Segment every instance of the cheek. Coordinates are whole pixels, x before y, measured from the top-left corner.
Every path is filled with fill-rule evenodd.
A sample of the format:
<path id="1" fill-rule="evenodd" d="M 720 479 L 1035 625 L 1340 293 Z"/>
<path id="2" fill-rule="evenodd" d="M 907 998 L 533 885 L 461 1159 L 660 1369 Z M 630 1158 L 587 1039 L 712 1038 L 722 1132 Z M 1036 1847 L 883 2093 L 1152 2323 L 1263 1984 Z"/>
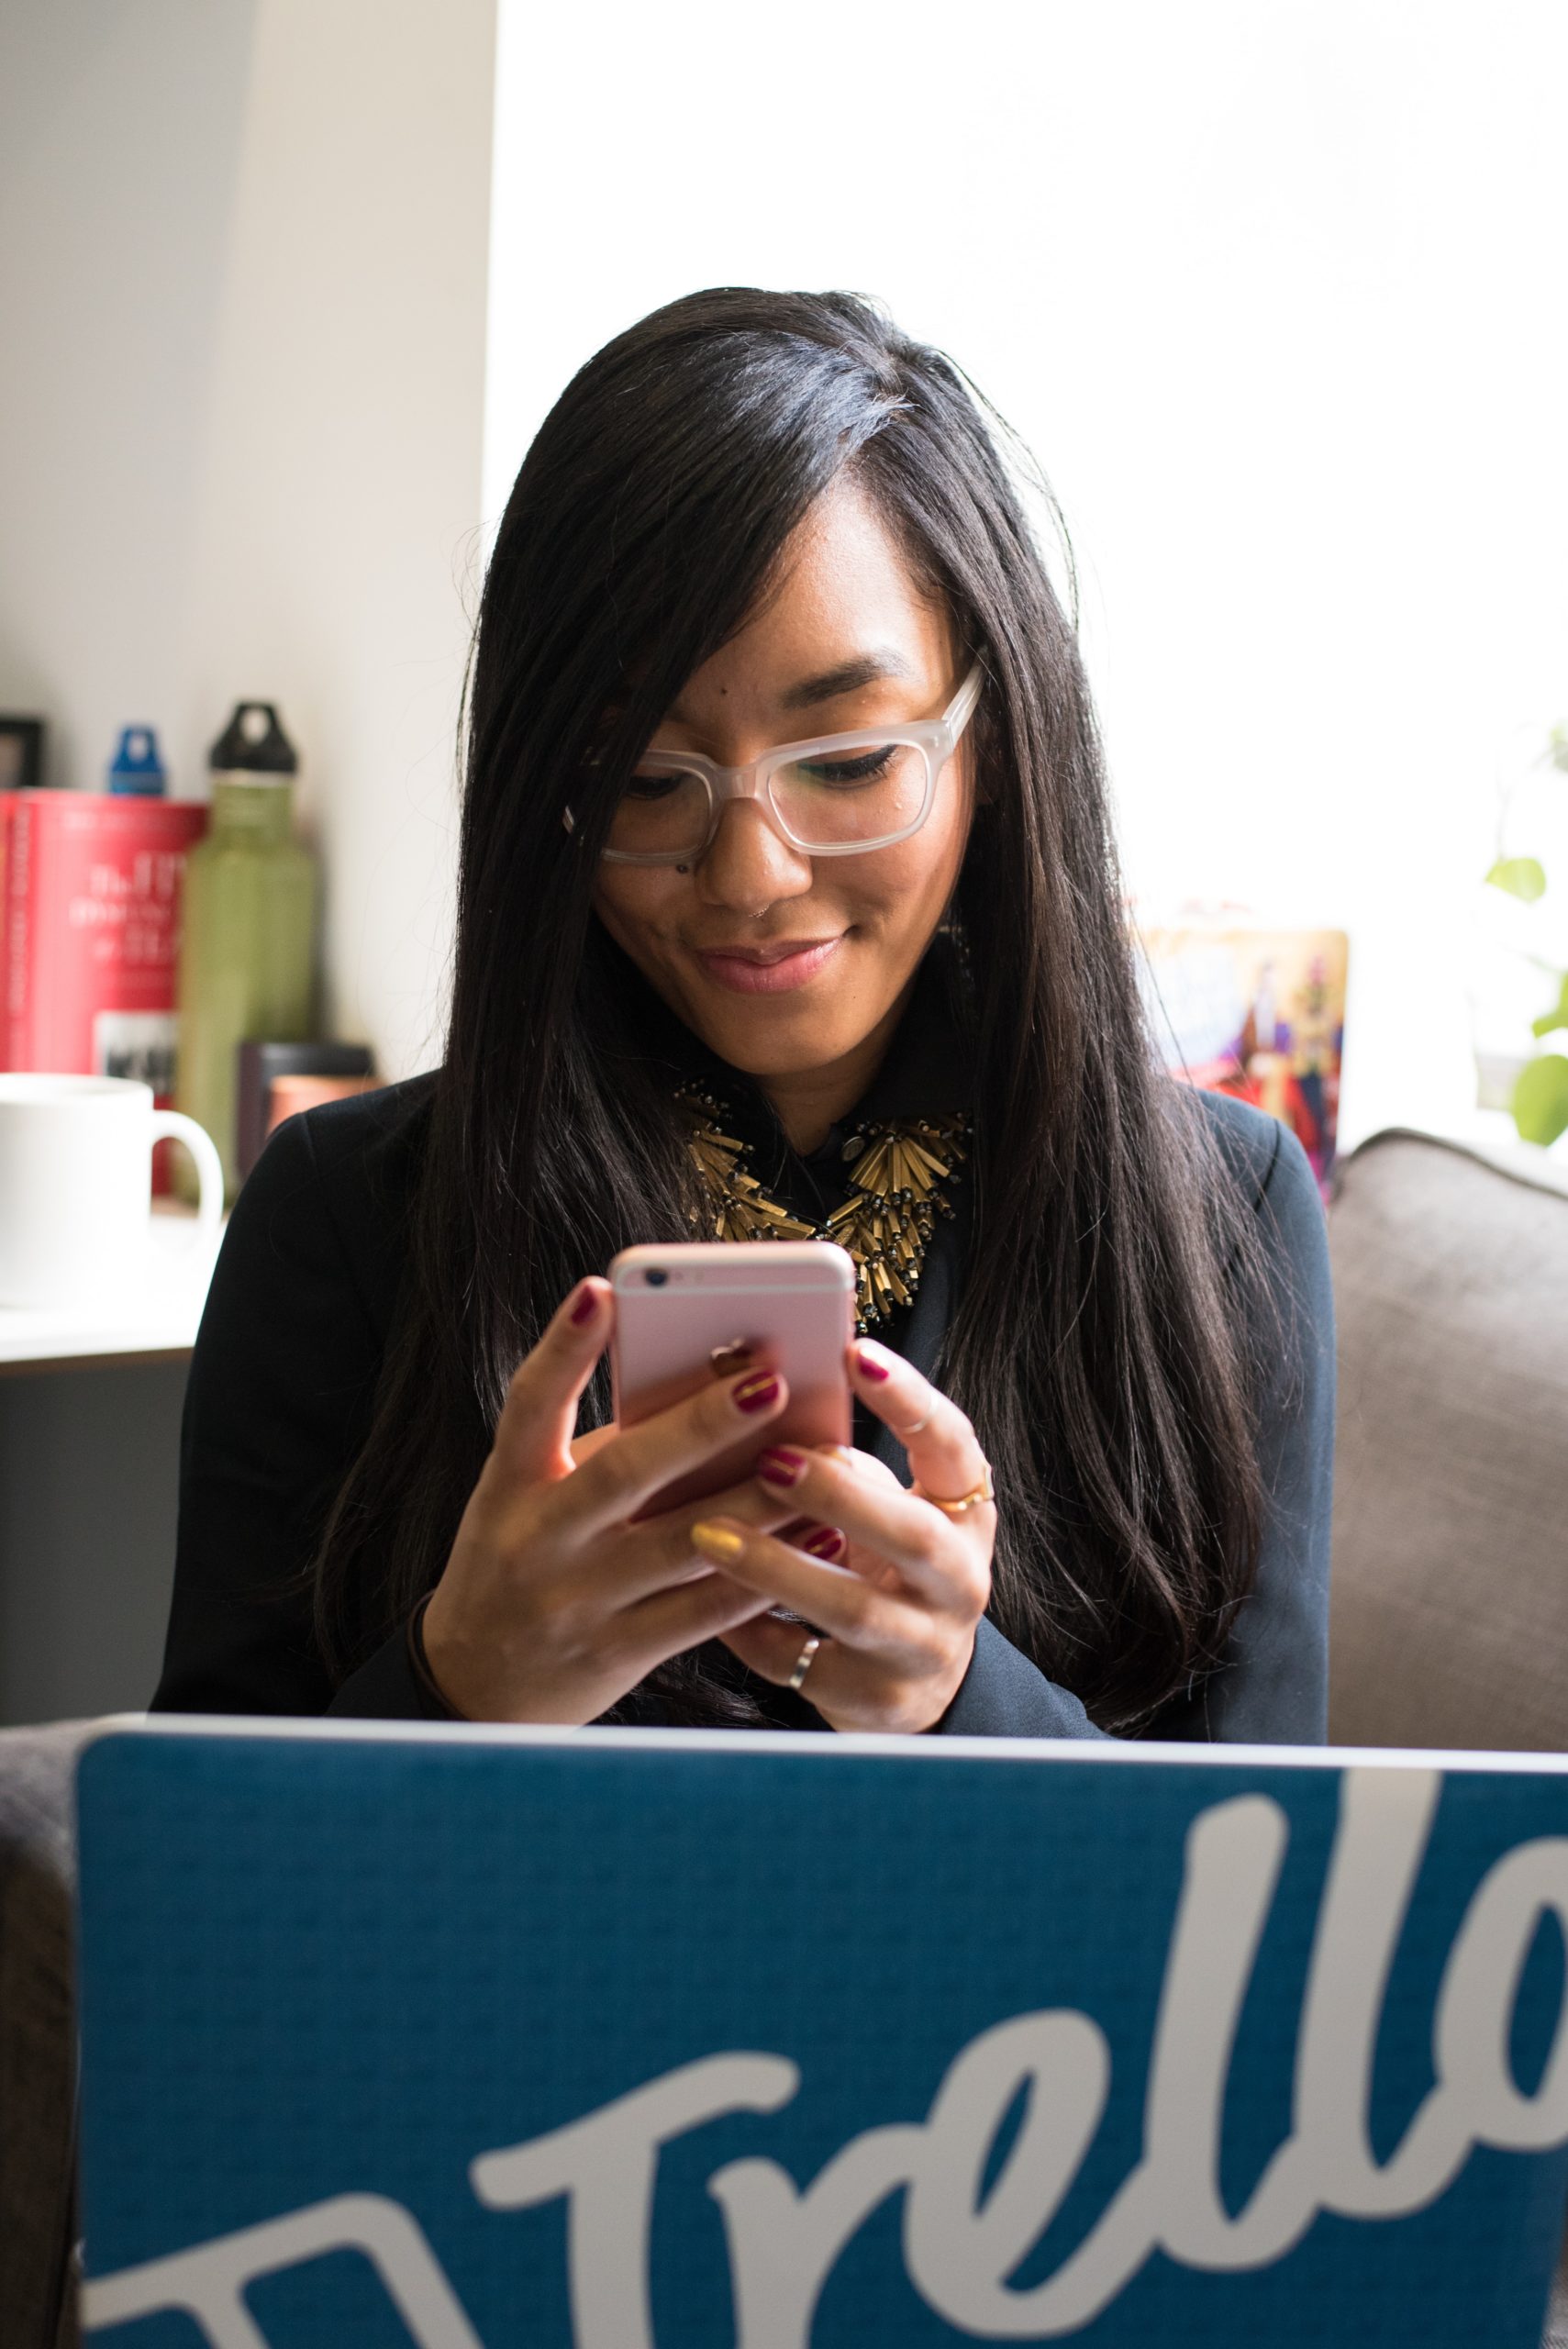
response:
<path id="1" fill-rule="evenodd" d="M 615 941 L 641 967 L 657 953 L 657 938 L 670 927 L 672 914 L 688 883 L 672 868 L 602 867 L 591 898 L 595 910 Z"/>
<path id="2" fill-rule="evenodd" d="M 910 840 L 866 858 L 864 876 L 856 875 L 867 905 L 880 908 L 884 925 L 902 930 L 933 927 L 951 894 L 962 863 L 969 832 L 970 808 L 957 795 L 950 804 L 938 803 L 926 825 Z M 851 868 L 857 860 L 845 860 Z"/>

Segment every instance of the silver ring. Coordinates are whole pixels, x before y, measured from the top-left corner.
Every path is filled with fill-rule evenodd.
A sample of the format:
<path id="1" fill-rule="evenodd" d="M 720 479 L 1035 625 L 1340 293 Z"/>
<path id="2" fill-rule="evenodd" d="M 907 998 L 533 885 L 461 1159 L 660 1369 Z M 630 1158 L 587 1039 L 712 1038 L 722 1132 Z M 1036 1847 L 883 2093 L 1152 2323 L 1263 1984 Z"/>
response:
<path id="1" fill-rule="evenodd" d="M 932 1410 L 929 1410 L 921 1419 L 898 1431 L 902 1442 L 920 1432 L 928 1426 L 934 1414 L 934 1406 Z"/>
<path id="2" fill-rule="evenodd" d="M 813 1633 L 806 1641 L 786 1685 L 789 1690 L 797 1691 L 802 1687 L 815 1656 L 822 1643 L 821 1636 Z"/>

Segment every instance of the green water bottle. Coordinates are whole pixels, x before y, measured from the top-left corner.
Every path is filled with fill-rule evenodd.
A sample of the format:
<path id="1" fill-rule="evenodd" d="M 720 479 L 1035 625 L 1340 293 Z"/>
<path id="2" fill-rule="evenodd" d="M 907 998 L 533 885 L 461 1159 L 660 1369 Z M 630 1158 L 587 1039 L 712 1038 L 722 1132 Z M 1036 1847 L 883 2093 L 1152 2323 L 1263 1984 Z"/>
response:
<path id="1" fill-rule="evenodd" d="M 317 872 L 313 856 L 292 835 L 292 802 L 298 761 L 271 704 L 241 702 L 209 755 L 213 789 L 211 829 L 188 859 L 185 870 L 179 974 L 176 1105 L 212 1134 L 223 1161 L 227 1198 L 237 1191 L 237 1048 L 244 1040 L 305 1041 L 313 1029 Z"/>

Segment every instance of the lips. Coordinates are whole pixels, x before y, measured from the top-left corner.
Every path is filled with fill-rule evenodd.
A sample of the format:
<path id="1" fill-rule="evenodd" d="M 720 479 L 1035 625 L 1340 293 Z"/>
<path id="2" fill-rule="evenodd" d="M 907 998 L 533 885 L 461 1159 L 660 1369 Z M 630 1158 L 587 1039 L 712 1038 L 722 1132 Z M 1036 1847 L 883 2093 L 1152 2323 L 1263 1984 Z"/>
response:
<path id="1" fill-rule="evenodd" d="M 725 989 L 739 993 L 782 993 L 807 985 L 828 965 L 842 941 L 840 936 L 821 940 L 786 940 L 761 945 L 693 951 L 706 974 Z"/>

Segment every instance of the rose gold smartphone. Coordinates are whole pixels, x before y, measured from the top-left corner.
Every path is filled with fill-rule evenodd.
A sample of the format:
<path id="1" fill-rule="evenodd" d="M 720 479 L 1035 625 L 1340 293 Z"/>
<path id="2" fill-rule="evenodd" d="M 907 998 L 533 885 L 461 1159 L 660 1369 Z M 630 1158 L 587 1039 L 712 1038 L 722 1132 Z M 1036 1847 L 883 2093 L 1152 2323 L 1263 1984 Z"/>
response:
<path id="1" fill-rule="evenodd" d="M 746 1480 L 762 1449 L 773 1444 L 850 1443 L 853 1417 L 844 1358 L 854 1330 L 855 1271 L 850 1254 L 831 1242 L 756 1242 L 636 1246 L 617 1255 L 608 1270 L 617 1308 L 612 1358 L 617 1423 L 630 1426 L 692 1395 L 714 1378 L 743 1366 L 781 1370 L 789 1389 L 785 1410 L 754 1433 L 747 1431 L 698 1471 L 672 1481 L 639 1514 L 649 1516 Z"/>

